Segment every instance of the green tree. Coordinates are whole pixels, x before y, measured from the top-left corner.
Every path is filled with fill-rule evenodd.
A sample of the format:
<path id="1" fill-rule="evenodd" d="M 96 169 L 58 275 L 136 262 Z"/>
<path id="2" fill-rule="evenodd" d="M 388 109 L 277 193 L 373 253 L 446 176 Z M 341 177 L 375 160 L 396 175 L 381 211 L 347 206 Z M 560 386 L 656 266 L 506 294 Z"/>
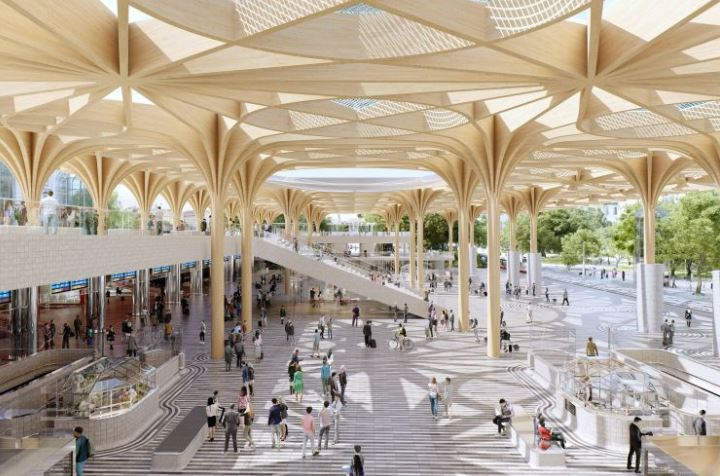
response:
<path id="1" fill-rule="evenodd" d="M 689 261 L 689 265 L 695 272 L 696 282 L 696 293 L 701 293 L 703 273 L 717 266 L 720 262 L 720 197 L 714 190 L 705 192 L 694 192 L 686 194 L 672 210 L 668 217 L 668 229 L 672 230 L 671 238 L 664 238 L 668 243 L 663 244 L 663 257 L 675 260 L 684 258 Z"/>
<path id="2" fill-rule="evenodd" d="M 636 255 L 636 244 L 638 237 L 637 220 L 636 216 L 642 209 L 641 205 L 638 203 L 627 207 L 622 213 L 617 224 L 613 228 L 613 241 L 616 248 L 627 256 L 632 257 Z"/>
<path id="3" fill-rule="evenodd" d="M 562 241 L 563 237 L 572 234 L 581 229 L 596 230 L 607 226 L 607 222 L 601 210 L 596 208 L 582 208 L 580 209 L 560 209 L 547 211 L 540 214 L 538 220 L 538 251 L 544 254 L 549 253 L 556 253 L 562 251 Z"/>
<path id="4" fill-rule="evenodd" d="M 449 230 L 446 219 L 437 213 L 429 213 L 424 216 L 423 228 L 424 247 L 427 249 L 437 250 L 446 249 L 449 238 Z"/>
<path id="5" fill-rule="evenodd" d="M 562 237 L 562 249 L 561 258 L 563 263 L 569 267 L 578 264 L 582 262 L 583 256 L 588 257 L 598 256 L 601 252 L 602 246 L 600 238 L 595 230 L 583 229 L 579 229 L 573 233 Z"/>
<path id="6" fill-rule="evenodd" d="M 482 214 L 475 222 L 474 225 L 474 231 L 475 245 L 484 248 L 488 247 L 487 246 L 487 215 Z M 456 230 L 455 237 L 457 237 L 457 228 Z"/>
<path id="7" fill-rule="evenodd" d="M 140 218 L 139 214 L 131 211 L 121 210 L 117 191 L 114 191 L 111 195 L 108 202 L 108 213 L 106 227 L 108 229 L 140 229 Z"/>
<path id="8" fill-rule="evenodd" d="M 365 223 L 371 223 L 375 224 L 375 231 L 381 231 L 385 230 L 387 226 L 383 217 L 379 214 L 371 213 L 361 214 L 358 216 L 363 219 Z"/>

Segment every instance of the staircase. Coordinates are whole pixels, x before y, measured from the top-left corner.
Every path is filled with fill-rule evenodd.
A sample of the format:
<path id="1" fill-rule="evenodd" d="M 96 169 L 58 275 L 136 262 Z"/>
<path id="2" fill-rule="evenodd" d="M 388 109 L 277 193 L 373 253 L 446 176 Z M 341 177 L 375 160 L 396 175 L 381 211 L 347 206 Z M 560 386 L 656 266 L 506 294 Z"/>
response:
<path id="1" fill-rule="evenodd" d="M 409 313 L 421 317 L 426 317 L 428 304 L 418 294 L 404 287 L 396 287 L 390 284 L 384 286 L 381 282 L 370 280 L 369 271 L 359 266 L 354 266 L 349 262 L 333 256 L 325 257 L 314 253 L 310 248 L 302 248 L 296 253 L 289 243 L 279 238 L 271 236 L 267 238 L 254 238 L 253 251 L 256 257 L 272 262 L 317 280 L 350 290 L 354 293 L 390 306 L 397 305 L 400 310 L 407 302 Z"/>

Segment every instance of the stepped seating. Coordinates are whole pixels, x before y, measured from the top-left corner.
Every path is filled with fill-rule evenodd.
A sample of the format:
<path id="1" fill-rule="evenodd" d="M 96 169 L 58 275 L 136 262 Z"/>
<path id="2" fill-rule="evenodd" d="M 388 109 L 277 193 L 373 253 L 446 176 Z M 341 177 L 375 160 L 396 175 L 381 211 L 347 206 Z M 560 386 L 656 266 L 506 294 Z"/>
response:
<path id="1" fill-rule="evenodd" d="M 152 457 L 152 472 L 181 472 L 189 463 L 204 442 L 206 435 L 206 426 L 207 420 L 204 406 L 197 406 L 192 408 L 179 424 L 165 437 L 155 450 Z"/>
<path id="2" fill-rule="evenodd" d="M 565 451 L 556 444 L 552 444 L 549 449 L 543 450 L 536 445 L 535 426 L 533 420 L 533 416 L 528 414 L 522 407 L 515 406 L 515 415 L 509 425 L 510 434 L 511 440 L 525 460 L 534 468 L 547 467 L 565 467 Z"/>

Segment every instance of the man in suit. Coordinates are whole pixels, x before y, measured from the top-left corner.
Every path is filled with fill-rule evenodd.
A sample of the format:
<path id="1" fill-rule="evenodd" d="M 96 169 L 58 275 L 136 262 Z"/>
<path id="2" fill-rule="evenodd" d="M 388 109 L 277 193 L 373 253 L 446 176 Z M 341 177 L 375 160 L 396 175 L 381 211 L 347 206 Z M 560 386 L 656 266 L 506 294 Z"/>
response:
<path id="1" fill-rule="evenodd" d="M 638 423 L 643 420 L 639 417 L 635 417 L 629 428 L 629 436 L 630 448 L 627 461 L 627 468 L 628 470 L 632 469 L 631 464 L 633 453 L 636 457 L 635 466 L 635 473 L 640 473 L 640 465 L 642 441 L 642 436 L 648 435 L 649 436 L 653 436 L 652 432 L 643 433 L 640 429 Z"/>

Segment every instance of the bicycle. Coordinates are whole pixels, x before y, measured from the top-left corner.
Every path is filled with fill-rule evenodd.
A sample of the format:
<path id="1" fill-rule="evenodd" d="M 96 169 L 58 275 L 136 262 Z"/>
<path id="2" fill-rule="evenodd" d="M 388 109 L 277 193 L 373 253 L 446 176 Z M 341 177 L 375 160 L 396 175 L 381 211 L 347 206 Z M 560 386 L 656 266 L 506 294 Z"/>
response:
<path id="1" fill-rule="evenodd" d="M 414 342 L 410 339 L 406 337 L 404 339 L 404 344 L 401 350 L 400 345 L 397 335 L 388 340 L 388 345 L 391 350 L 406 351 L 411 351 L 414 347 Z"/>

